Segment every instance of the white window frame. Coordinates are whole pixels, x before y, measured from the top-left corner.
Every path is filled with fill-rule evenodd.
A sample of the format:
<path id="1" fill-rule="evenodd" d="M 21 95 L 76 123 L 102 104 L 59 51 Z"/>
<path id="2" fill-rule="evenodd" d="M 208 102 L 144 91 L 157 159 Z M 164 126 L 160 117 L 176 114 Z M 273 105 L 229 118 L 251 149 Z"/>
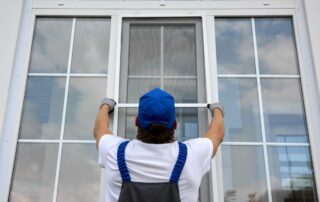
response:
<path id="1" fill-rule="evenodd" d="M 284 0 L 280 1 L 274 0 L 259 1 L 255 0 L 239 1 L 208 1 L 205 5 L 201 2 L 194 1 L 182 2 L 174 1 L 170 2 L 158 1 L 143 2 L 137 1 L 117 1 L 91 2 L 87 1 L 71 2 L 34 2 L 27 0 L 22 14 L 23 18 L 20 28 L 21 32 L 18 41 L 18 45 L 8 98 L 8 102 L 0 149 L 0 201 L 7 201 L 10 187 L 22 109 L 32 43 L 34 25 L 37 16 L 80 16 L 111 17 L 110 48 L 109 54 L 107 96 L 119 100 L 119 88 L 122 18 L 155 17 L 198 17 L 202 18 L 204 51 L 204 61 L 208 103 L 218 101 L 218 81 L 214 26 L 214 17 L 227 17 L 262 16 L 266 17 L 283 16 L 292 17 L 293 21 L 303 94 L 309 137 L 309 143 L 311 152 L 318 197 L 320 193 L 320 139 L 319 135 L 320 127 L 320 98 L 315 94 L 316 90 L 315 70 L 312 62 L 311 53 L 305 15 L 303 9 L 303 0 Z M 212 163 L 211 177 L 218 183 L 213 183 L 211 188 L 213 196 L 213 201 L 218 202 L 223 201 L 222 165 L 220 148 Z M 110 123 L 116 134 L 117 126 L 116 120 Z M 116 107 L 114 117 L 118 117 L 118 107 Z M 269 192 L 269 202 L 273 200 Z M 201 104 L 191 106 L 205 107 Z M 283 145 L 280 143 L 270 143 L 274 145 Z M 223 143 L 227 145 L 232 145 L 232 143 Z M 181 107 L 189 107 L 182 104 Z M 101 188 L 101 199 L 103 192 Z"/>

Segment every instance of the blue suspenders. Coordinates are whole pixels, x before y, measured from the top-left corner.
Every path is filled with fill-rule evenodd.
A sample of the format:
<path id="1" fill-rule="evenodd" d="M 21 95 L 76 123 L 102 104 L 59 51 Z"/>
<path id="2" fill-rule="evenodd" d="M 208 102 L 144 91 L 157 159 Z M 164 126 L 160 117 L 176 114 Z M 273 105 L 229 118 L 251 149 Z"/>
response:
<path id="1" fill-rule="evenodd" d="M 186 161 L 187 155 L 187 147 L 184 143 L 178 142 L 179 146 L 179 154 L 173 170 L 169 181 L 171 183 L 178 183 L 180 176 Z M 120 144 L 118 148 L 117 155 L 117 160 L 118 166 L 121 176 L 123 182 L 131 182 L 131 178 L 125 161 L 125 151 L 127 144 L 128 146 L 129 141 L 125 141 Z"/>

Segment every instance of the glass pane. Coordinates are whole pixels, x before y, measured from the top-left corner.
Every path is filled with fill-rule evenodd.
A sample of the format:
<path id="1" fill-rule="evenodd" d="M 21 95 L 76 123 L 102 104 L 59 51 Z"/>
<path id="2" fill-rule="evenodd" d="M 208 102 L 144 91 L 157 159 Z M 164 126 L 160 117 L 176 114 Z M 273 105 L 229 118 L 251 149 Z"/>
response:
<path id="1" fill-rule="evenodd" d="M 163 50 L 164 75 L 175 76 L 196 75 L 196 50 L 195 27 L 194 25 L 184 26 L 186 25 L 171 26 L 163 26 L 164 47 Z"/>
<path id="2" fill-rule="evenodd" d="M 20 127 L 19 138 L 22 139 L 59 139 L 62 115 L 65 85 L 65 79 L 57 77 L 29 77 L 27 82 L 21 121 Z"/>
<path id="3" fill-rule="evenodd" d="M 197 83 L 196 79 L 164 79 L 164 90 L 173 95 L 176 103 L 194 103 L 203 101 L 205 100 L 198 100 L 197 95 Z"/>
<path id="4" fill-rule="evenodd" d="M 237 19 L 227 18 L 223 19 L 219 18 L 215 20 L 216 46 L 217 53 L 218 71 L 219 74 L 255 74 L 255 64 L 253 44 L 252 28 L 251 23 L 251 19 L 243 18 Z"/>
<path id="5" fill-rule="evenodd" d="M 160 55 L 161 49 L 160 45 L 161 41 L 160 36 L 160 26 L 133 25 L 130 26 L 129 40 L 130 38 L 128 62 L 129 66 L 129 75 L 160 75 Z"/>
<path id="6" fill-rule="evenodd" d="M 129 78 L 128 81 L 127 98 L 127 102 L 130 103 L 138 103 L 141 96 L 147 92 L 157 87 L 160 87 L 160 79 L 143 79 Z"/>
<path id="7" fill-rule="evenodd" d="M 294 36 L 293 26 L 291 18 L 257 18 L 255 22 L 257 43 L 258 49 L 260 72 L 262 74 L 299 74 L 298 69 L 298 64 Z"/>
<path id="8" fill-rule="evenodd" d="M 58 144 L 48 144 L 18 143 L 12 181 L 10 194 L 9 201 L 14 202 L 30 201 L 35 202 L 52 201 L 56 168 L 57 157 L 58 151 Z"/>
<path id="9" fill-rule="evenodd" d="M 92 133 L 93 122 L 88 120 L 95 120 L 95 119 L 101 99 L 106 95 L 107 82 L 107 78 L 72 78 L 70 79 L 68 100 L 66 116 L 66 121 L 65 128 L 64 139 L 93 139 L 93 131 Z"/>
<path id="10" fill-rule="evenodd" d="M 224 193 L 224 202 L 235 201 L 258 201 L 256 202 L 268 201 L 267 192 L 265 170 L 263 151 L 262 147 L 258 146 L 222 146 L 222 158 Z"/>
<path id="11" fill-rule="evenodd" d="M 34 34 L 31 54 L 30 59 L 30 63 L 29 72 L 36 73 L 66 73 L 67 71 L 68 59 L 71 36 L 72 18 L 37 18 L 36 21 Z"/>
<path id="12" fill-rule="evenodd" d="M 207 113 L 207 109 L 187 108 L 176 108 L 177 128 L 175 132 L 175 138 L 180 141 L 183 141 L 191 138 L 195 138 L 201 136 L 203 132 L 202 130 L 199 132 L 200 129 L 198 125 L 199 121 L 198 120 L 200 115 L 202 119 Z M 119 129 L 118 127 L 119 136 L 123 136 L 129 139 L 135 139 L 137 132 L 137 128 L 135 125 L 135 121 L 137 114 L 137 108 L 123 108 L 119 110 Z M 204 117 L 202 124 L 206 125 L 206 120 Z M 124 132 L 122 125 L 126 125 Z"/>
<path id="13" fill-rule="evenodd" d="M 97 159 L 98 153 L 95 144 L 64 144 L 63 146 L 59 181 L 57 201 L 79 202 L 80 201 L 99 201 L 100 193 L 100 169 L 97 163 Z"/>
<path id="14" fill-rule="evenodd" d="M 137 116 L 138 112 L 137 108 L 129 108 L 125 109 L 121 109 L 122 112 L 118 113 L 125 117 L 125 124 L 120 123 L 117 125 L 121 126 L 125 125 L 126 126 L 125 129 L 124 134 L 120 134 L 120 135 L 124 135 L 125 138 L 132 139 L 136 138 L 137 132 L 137 128 L 135 125 L 135 120 Z"/>
<path id="15" fill-rule="evenodd" d="M 77 18 L 76 23 L 74 43 L 72 63 L 71 73 L 107 73 L 109 50 L 110 26 L 110 20 L 105 18 L 97 19 L 92 18 L 87 19 Z"/>
<path id="16" fill-rule="evenodd" d="M 273 202 L 294 201 L 305 201 L 312 202 L 318 201 L 314 179 L 312 164 L 309 149 L 308 147 L 292 147 L 288 146 L 286 147 L 269 147 L 268 149 L 272 191 L 272 198 Z"/>
<path id="17" fill-rule="evenodd" d="M 265 129 L 266 129 L 267 141 L 278 142 L 308 142 L 306 121 L 305 116 L 303 103 L 300 83 L 299 79 L 261 79 L 262 95 L 264 111 Z"/>
<path id="18" fill-rule="evenodd" d="M 198 124 L 198 109 L 196 108 L 176 108 L 176 112 L 177 128 L 175 132 L 175 138 L 180 141 L 183 141 L 188 139 L 195 138 L 199 137 Z"/>
<path id="19" fill-rule="evenodd" d="M 261 130 L 261 126 L 259 108 L 258 100 L 257 83 L 256 79 L 234 79 L 219 79 L 219 91 L 220 99 L 224 106 L 225 110 L 225 141 L 246 141 L 244 142 L 253 141 L 262 141 Z"/>

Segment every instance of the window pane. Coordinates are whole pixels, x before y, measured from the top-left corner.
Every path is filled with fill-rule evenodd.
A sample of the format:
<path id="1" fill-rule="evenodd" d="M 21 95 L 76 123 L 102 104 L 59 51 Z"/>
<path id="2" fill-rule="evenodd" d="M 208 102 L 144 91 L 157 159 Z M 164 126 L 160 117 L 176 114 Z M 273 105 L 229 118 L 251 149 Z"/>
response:
<path id="1" fill-rule="evenodd" d="M 59 139 L 62 115 L 65 85 L 65 79 L 58 77 L 29 77 L 27 82 L 22 115 L 20 127 L 19 138 L 22 139 Z"/>
<path id="2" fill-rule="evenodd" d="M 96 116 L 101 99 L 106 95 L 107 82 L 107 78 L 70 78 L 68 101 L 67 107 L 64 139 L 93 139 L 93 131 L 92 133 L 93 122 L 88 120 L 94 120 Z"/>
<path id="3" fill-rule="evenodd" d="M 187 25 L 179 25 L 171 26 L 167 25 L 169 26 L 164 26 L 163 30 L 164 44 L 163 57 L 164 57 L 163 61 L 164 65 L 164 75 L 175 76 L 182 76 L 186 75 L 191 76 L 196 76 L 196 51 L 195 44 L 196 46 L 195 35 L 195 26 L 193 25 L 185 26 Z"/>
<path id="4" fill-rule="evenodd" d="M 128 62 L 129 75 L 160 75 L 160 54 L 161 50 L 160 43 L 161 45 L 160 30 L 160 26 L 133 25 L 131 25 L 130 28 L 129 39 L 130 37 L 129 48 L 129 54 L 128 58 L 129 64 Z"/>
<path id="5" fill-rule="evenodd" d="M 71 73 L 107 73 L 108 59 L 109 49 L 110 27 L 110 20 L 101 18 L 87 19 L 77 18 L 76 21 L 75 35 L 73 53 Z"/>
<path id="6" fill-rule="evenodd" d="M 142 79 L 130 78 L 128 79 L 127 102 L 130 103 L 138 103 L 141 96 L 150 90 L 151 90 L 157 87 L 160 87 L 160 79 Z"/>
<path id="7" fill-rule="evenodd" d="M 31 54 L 30 59 L 30 63 L 29 72 L 36 73 L 66 73 L 67 71 L 68 60 L 70 43 L 71 36 L 72 18 L 37 18 L 36 21 Z"/>
<path id="8" fill-rule="evenodd" d="M 269 147 L 268 149 L 272 191 L 272 198 L 273 202 L 294 201 L 318 201 L 314 179 L 312 164 L 309 149 L 308 147 L 292 147 L 288 146 L 286 147 Z"/>
<path id="9" fill-rule="evenodd" d="M 183 141 L 191 138 L 195 138 L 200 136 L 204 133 L 203 129 L 207 127 L 206 121 L 207 109 L 203 108 L 204 109 L 190 108 L 176 108 L 176 112 L 177 128 L 175 131 L 175 138 L 180 141 Z M 119 120 L 118 135 L 127 138 L 132 139 L 136 137 L 137 132 L 137 128 L 135 125 L 135 119 L 137 115 L 137 108 L 123 108 L 119 110 Z M 203 126 L 199 127 L 199 117 L 203 119 L 201 123 L 205 125 L 204 128 Z M 123 126 L 127 126 L 124 128 Z"/>
<path id="10" fill-rule="evenodd" d="M 234 79 L 219 79 L 219 89 L 220 99 L 224 106 L 225 110 L 225 141 L 261 141 L 261 126 L 258 100 L 257 83 L 256 79 Z"/>
<path id="11" fill-rule="evenodd" d="M 298 69 L 297 55 L 296 52 L 294 37 L 293 27 L 291 18 L 257 18 L 255 22 L 257 43 L 258 49 L 260 72 L 262 74 L 299 74 Z"/>
<path id="12" fill-rule="evenodd" d="M 217 51 L 218 73 L 223 74 L 255 74 L 255 64 L 252 31 L 251 20 L 247 18 L 234 19 L 232 18 L 219 18 L 215 20 L 216 47 Z"/>
<path id="13" fill-rule="evenodd" d="M 9 200 L 9 201 L 14 202 L 28 201 L 37 202 L 48 201 L 52 201 L 57 159 L 58 149 L 58 144 L 46 144 L 18 143 L 17 148 L 15 163 L 15 169 L 14 169 Z"/>
<path id="14" fill-rule="evenodd" d="M 197 84 L 196 79 L 164 79 L 164 90 L 173 95 L 176 103 L 192 103 L 199 102 L 201 101 L 197 99 Z"/>
<path id="15" fill-rule="evenodd" d="M 97 158 L 98 154 L 95 144 L 64 144 L 63 146 L 60 173 L 59 180 L 59 184 L 57 201 L 79 202 L 80 201 L 99 201 L 100 193 L 100 169 L 97 163 Z"/>
<path id="16" fill-rule="evenodd" d="M 177 140 L 182 141 L 193 138 L 196 138 L 200 136 L 199 134 L 198 125 L 198 109 L 196 108 L 176 108 L 176 112 L 177 128 L 175 132 L 175 136 Z"/>
<path id="17" fill-rule="evenodd" d="M 223 175 L 224 183 L 224 197 L 225 201 L 268 201 L 266 183 L 265 168 L 264 162 L 263 151 L 262 147 L 258 146 L 222 146 Z"/>
<path id="18" fill-rule="evenodd" d="M 306 121 L 305 116 L 300 83 L 300 79 L 262 79 L 261 82 L 262 90 L 262 94 L 264 113 L 265 126 L 267 138 L 267 141 L 276 142 L 308 142 Z"/>

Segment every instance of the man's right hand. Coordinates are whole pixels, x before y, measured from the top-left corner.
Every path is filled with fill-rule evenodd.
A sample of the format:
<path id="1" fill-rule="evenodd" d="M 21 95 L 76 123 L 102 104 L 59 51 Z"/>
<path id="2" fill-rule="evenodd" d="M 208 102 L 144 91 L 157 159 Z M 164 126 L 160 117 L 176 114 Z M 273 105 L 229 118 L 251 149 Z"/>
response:
<path id="1" fill-rule="evenodd" d="M 116 102 L 112 99 L 109 98 L 105 98 L 101 101 L 100 110 L 102 106 L 106 104 L 107 105 L 109 106 L 109 110 L 108 113 L 112 113 L 113 112 L 116 105 Z"/>

